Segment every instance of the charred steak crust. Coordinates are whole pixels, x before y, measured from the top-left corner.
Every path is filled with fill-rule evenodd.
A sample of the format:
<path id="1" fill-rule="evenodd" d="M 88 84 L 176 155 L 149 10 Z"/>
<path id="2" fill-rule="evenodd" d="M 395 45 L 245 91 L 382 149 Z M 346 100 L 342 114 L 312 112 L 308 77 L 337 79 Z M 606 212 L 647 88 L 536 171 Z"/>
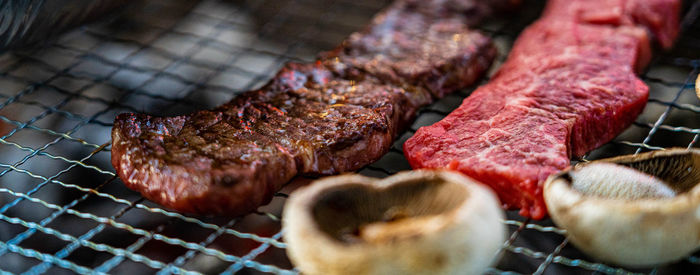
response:
<path id="1" fill-rule="evenodd" d="M 542 18 L 525 30 L 517 40 L 506 62 L 485 86 L 480 87 L 455 110 L 442 120 L 430 126 L 421 128 L 404 143 L 404 153 L 413 168 L 445 168 L 457 170 L 491 186 L 507 208 L 520 209 L 521 215 L 537 219 L 544 218 L 547 213 L 542 194 L 542 184 L 548 176 L 568 166 L 571 156 L 581 156 L 611 140 L 629 126 L 642 111 L 648 98 L 648 87 L 634 75 L 643 69 L 650 59 L 650 32 L 660 44 L 668 48 L 678 32 L 679 0 L 550 0 Z"/>
<path id="2" fill-rule="evenodd" d="M 202 213 L 243 214 L 268 201 L 270 196 L 298 173 L 328 174 L 357 169 L 385 153 L 400 126 L 406 123 L 402 114 L 416 108 L 408 102 L 405 91 L 368 78 L 362 81 L 345 80 L 333 77 L 330 72 L 320 65 L 290 63 L 269 84 L 257 91 L 248 92 L 213 110 L 201 111 L 187 116 L 160 118 L 137 114 L 122 114 L 117 117 L 113 132 L 113 163 L 122 179 L 130 188 L 141 191 L 145 197 L 173 208 L 188 212 Z"/>
<path id="3" fill-rule="evenodd" d="M 477 32 L 469 31 L 465 24 L 465 17 L 458 13 L 448 14 L 433 12 L 442 16 L 440 20 L 430 20 L 421 10 L 425 4 L 409 5 L 399 0 L 390 8 L 377 15 L 364 31 L 352 34 L 341 46 L 334 50 L 321 55 L 326 65 L 342 75 L 355 75 L 358 70 L 403 87 L 420 87 L 430 92 L 434 98 L 440 98 L 449 93 L 473 83 L 490 64 L 497 51 L 489 38 Z"/>
<path id="4" fill-rule="evenodd" d="M 355 170 L 375 161 L 388 151 L 395 138 L 413 119 L 418 108 L 449 92 L 471 84 L 487 70 L 496 53 L 490 39 L 466 27 L 467 21 L 456 15 L 447 19 L 424 13 L 398 2 L 382 12 L 363 32 L 353 34 L 339 49 L 322 55 L 318 62 L 311 64 L 289 63 L 267 84 L 259 90 L 247 92 L 216 108 L 176 117 L 158 117 L 129 113 L 118 115 L 113 126 L 112 162 L 119 176 L 129 188 L 141 192 L 143 196 L 162 205 L 186 212 L 205 214 L 242 215 L 270 201 L 274 193 L 295 176 L 301 174 L 325 175 Z M 397 41 L 389 44 L 373 43 L 388 40 Z"/>

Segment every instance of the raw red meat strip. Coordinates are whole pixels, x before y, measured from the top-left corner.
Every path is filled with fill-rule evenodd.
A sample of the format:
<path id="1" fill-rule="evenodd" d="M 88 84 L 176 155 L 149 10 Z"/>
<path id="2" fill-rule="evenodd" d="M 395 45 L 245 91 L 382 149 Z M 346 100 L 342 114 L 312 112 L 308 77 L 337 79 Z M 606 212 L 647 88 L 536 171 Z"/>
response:
<path id="1" fill-rule="evenodd" d="M 454 111 L 441 121 L 431 126 L 421 128 L 404 145 L 404 152 L 413 168 L 446 168 L 460 171 L 490 186 L 497 192 L 505 207 L 520 210 L 521 215 L 538 219 L 544 218 L 547 212 L 542 196 L 542 183 L 550 175 L 568 166 L 571 156 L 579 156 L 611 140 L 629 125 L 644 108 L 648 95 L 648 87 L 634 75 L 645 66 L 650 58 L 650 40 L 646 32 L 650 31 L 663 46 L 670 46 L 677 33 L 679 2 L 671 0 L 637 1 L 573 1 L 558 0 L 550 1 L 543 17 L 527 29 L 517 40 L 507 61 L 489 83 L 479 88 Z"/>

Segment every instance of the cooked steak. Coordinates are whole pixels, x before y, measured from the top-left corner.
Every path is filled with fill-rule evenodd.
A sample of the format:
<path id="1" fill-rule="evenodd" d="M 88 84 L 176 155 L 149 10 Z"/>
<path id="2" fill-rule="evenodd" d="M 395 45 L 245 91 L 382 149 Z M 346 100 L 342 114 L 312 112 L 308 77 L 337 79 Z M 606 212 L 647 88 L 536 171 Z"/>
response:
<path id="1" fill-rule="evenodd" d="M 358 169 L 374 161 L 387 152 L 397 134 L 412 120 L 417 109 L 448 92 L 471 84 L 487 69 L 495 55 L 495 49 L 487 37 L 466 28 L 464 22 L 410 11 L 404 6 L 397 4 L 384 11 L 362 32 L 355 34 L 333 54 L 326 54 L 314 64 L 288 64 L 263 88 L 245 93 L 217 108 L 177 117 L 154 117 L 132 113 L 117 115 L 112 134 L 112 162 L 119 176 L 127 186 L 142 193 L 146 198 L 181 211 L 208 214 L 240 215 L 251 211 L 270 200 L 275 192 L 297 174 L 331 174 Z M 393 41 L 392 46 L 382 45 L 376 41 Z M 397 20 L 403 24 L 390 23 Z"/>
<path id="2" fill-rule="evenodd" d="M 371 24 L 363 31 L 353 34 L 336 50 L 322 54 L 322 58 L 327 66 L 344 75 L 353 75 L 359 71 L 373 75 L 385 81 L 402 87 L 413 86 L 427 89 L 435 97 L 441 98 L 446 94 L 473 83 L 490 64 L 495 54 L 495 48 L 490 45 L 490 39 L 477 32 L 467 31 L 465 17 L 462 13 L 434 13 L 440 16 L 438 20 L 421 11 L 427 3 L 413 5 L 399 0 L 374 18 Z M 446 1 L 450 2 L 474 2 L 472 1 Z M 445 6 L 433 5 L 433 8 Z M 467 50 L 470 46 L 474 49 Z"/>
<path id="3" fill-rule="evenodd" d="M 655 35 L 664 45 L 673 39 L 678 31 L 665 26 L 678 26 L 678 1 L 659 0 L 653 1 L 627 1 L 626 6 L 610 7 L 612 1 L 596 4 L 591 1 L 551 0 L 543 17 L 531 26 L 518 38 L 507 61 L 489 83 L 479 88 L 454 111 L 441 121 L 431 126 L 421 128 L 404 145 L 405 154 L 413 168 L 446 168 L 460 171 L 491 186 L 508 208 L 520 208 L 521 215 L 538 219 L 543 218 L 547 212 L 542 196 L 542 183 L 550 175 L 568 166 L 571 156 L 580 156 L 612 139 L 629 125 L 644 108 L 648 95 L 648 87 L 633 74 L 645 66 L 650 58 L 650 42 L 645 28 L 655 31 L 671 30 Z M 637 8 L 651 11 L 653 6 L 654 13 L 615 14 L 621 21 L 613 24 L 605 20 L 584 20 L 574 15 L 600 14 L 611 9 L 615 11 L 634 12 Z M 656 22 L 653 14 L 674 14 L 659 25 L 646 25 L 646 22 Z M 625 9 L 632 5 L 636 9 Z"/>
<path id="4" fill-rule="evenodd" d="M 324 67 L 311 64 L 288 64 L 269 84 L 260 90 L 246 93 L 215 109 L 178 117 L 158 118 L 135 114 L 122 114 L 117 117 L 113 131 L 113 161 L 125 183 L 130 187 L 143 193 L 145 197 L 176 209 L 188 212 L 207 213 L 242 214 L 269 200 L 271 195 L 298 173 L 311 173 L 328 174 L 357 169 L 385 153 L 396 133 L 398 127 L 406 123 L 404 114 L 414 112 L 417 107 L 409 102 L 408 92 L 370 79 L 354 82 L 333 77 Z"/>

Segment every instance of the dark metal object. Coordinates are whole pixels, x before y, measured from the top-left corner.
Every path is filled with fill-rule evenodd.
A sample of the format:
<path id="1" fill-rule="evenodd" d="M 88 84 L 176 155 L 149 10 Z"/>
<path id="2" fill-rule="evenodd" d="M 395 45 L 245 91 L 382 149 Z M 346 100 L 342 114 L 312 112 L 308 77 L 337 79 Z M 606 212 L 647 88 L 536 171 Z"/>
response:
<path id="1" fill-rule="evenodd" d="M 70 0 L 66 1 L 56 0 L 6 0 L 0 2 L 0 52 L 6 50 L 44 41 L 59 34 L 64 31 L 82 24 L 99 18 L 116 8 L 124 5 L 131 0 Z"/>
<path id="2" fill-rule="evenodd" d="M 157 115 L 174 115 L 218 105 L 239 93 L 262 85 L 287 60 L 311 61 L 318 52 L 333 48 L 350 33 L 359 29 L 386 3 L 370 0 L 296 0 L 204 1 L 195 6 L 191 0 L 152 0 L 137 12 L 127 13 L 119 21 L 101 22 L 68 33 L 42 49 L 0 55 L 0 270 L 15 273 L 89 273 L 95 271 L 121 274 L 168 272 L 235 273 L 294 272 L 286 257 L 278 218 L 287 193 L 310 179 L 300 178 L 289 185 L 257 213 L 234 219 L 182 215 L 149 202 L 125 188 L 115 176 L 109 160 L 111 124 L 116 114 L 124 112 L 144 112 Z M 659 54 L 642 77 L 650 87 L 651 99 L 636 123 L 614 141 L 589 154 L 587 160 L 669 147 L 700 147 L 700 105 L 692 86 L 700 66 L 700 20 L 691 14 L 685 17 L 684 34 L 673 51 Z M 696 255 L 676 264 L 656 269 L 628 270 L 597 263 L 576 250 L 549 221 L 531 222 L 508 212 L 511 238 L 504 246 L 505 256 L 489 274 L 502 274 L 506 272 L 549 274 L 625 274 L 630 271 L 662 274 L 682 272 L 687 274 L 698 273 L 700 259 Z M 409 168 L 401 152 L 401 143 L 419 127 L 438 120 L 451 111 L 470 93 L 471 88 L 449 96 L 422 110 L 416 122 L 381 160 L 360 170 L 362 174 L 383 177 Z M 505 20 L 495 19 L 479 28 L 494 38 L 501 51 L 501 62 L 518 33 L 538 16 L 543 1 L 525 1 L 522 9 Z"/>

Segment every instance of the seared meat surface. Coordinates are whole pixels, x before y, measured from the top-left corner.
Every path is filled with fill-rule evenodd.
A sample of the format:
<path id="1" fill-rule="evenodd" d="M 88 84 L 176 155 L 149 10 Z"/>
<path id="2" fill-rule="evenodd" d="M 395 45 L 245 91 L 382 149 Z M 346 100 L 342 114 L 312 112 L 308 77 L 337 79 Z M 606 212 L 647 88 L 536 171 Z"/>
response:
<path id="1" fill-rule="evenodd" d="M 471 84 L 486 71 L 495 55 L 495 49 L 488 38 L 468 28 L 462 14 L 444 17 L 421 12 L 415 7 L 398 2 L 385 10 L 364 30 L 354 34 L 336 50 L 324 54 L 313 64 L 288 63 L 267 85 L 258 90 L 247 92 L 216 108 L 176 117 L 158 117 L 129 113 L 117 116 L 113 129 L 112 163 L 127 186 L 142 193 L 146 198 L 181 211 L 207 214 L 242 215 L 268 202 L 274 193 L 295 176 L 301 174 L 332 174 L 355 170 L 375 161 L 388 151 L 396 136 L 414 117 L 417 109 L 448 93 Z"/>
<path id="2" fill-rule="evenodd" d="M 268 85 L 257 91 L 248 92 L 213 110 L 200 111 L 186 116 L 159 118 L 136 114 L 122 114 L 116 118 L 113 134 L 113 152 L 115 164 L 124 180 L 131 188 L 141 191 L 147 197 L 174 208 L 189 212 L 208 213 L 243 214 L 263 203 L 286 182 L 299 173 L 330 174 L 357 169 L 385 154 L 398 130 L 418 107 L 409 102 L 410 92 L 384 84 L 370 78 L 359 81 L 336 78 L 322 66 L 311 64 L 292 64 L 287 65 Z"/>
<path id="3" fill-rule="evenodd" d="M 354 74 L 356 70 L 368 73 L 388 82 L 403 86 L 413 86 L 425 88 L 435 97 L 439 98 L 453 91 L 471 84 L 481 75 L 483 68 L 488 67 L 496 51 L 490 44 L 490 39 L 475 31 L 467 31 L 465 17 L 460 13 L 438 13 L 441 17 L 438 21 L 421 11 L 425 5 L 413 5 L 398 1 L 390 8 L 376 16 L 371 23 L 364 31 L 352 34 L 343 44 L 335 50 L 322 55 L 326 65 L 343 74 Z"/>

